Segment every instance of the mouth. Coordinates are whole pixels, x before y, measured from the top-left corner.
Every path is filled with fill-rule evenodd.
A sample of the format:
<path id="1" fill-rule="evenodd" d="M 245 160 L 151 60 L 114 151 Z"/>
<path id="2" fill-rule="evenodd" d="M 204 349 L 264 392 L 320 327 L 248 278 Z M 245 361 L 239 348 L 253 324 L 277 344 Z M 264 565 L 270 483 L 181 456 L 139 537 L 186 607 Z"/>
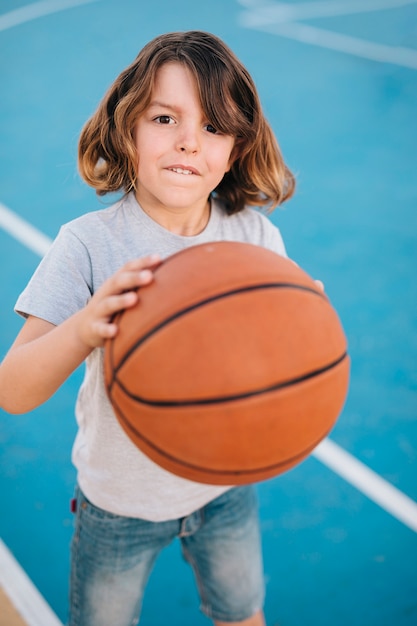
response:
<path id="1" fill-rule="evenodd" d="M 195 168 L 191 168 L 183 166 L 172 166 L 167 168 L 168 171 L 171 171 L 178 174 L 187 176 L 194 175 L 199 175 L 199 173 Z"/>

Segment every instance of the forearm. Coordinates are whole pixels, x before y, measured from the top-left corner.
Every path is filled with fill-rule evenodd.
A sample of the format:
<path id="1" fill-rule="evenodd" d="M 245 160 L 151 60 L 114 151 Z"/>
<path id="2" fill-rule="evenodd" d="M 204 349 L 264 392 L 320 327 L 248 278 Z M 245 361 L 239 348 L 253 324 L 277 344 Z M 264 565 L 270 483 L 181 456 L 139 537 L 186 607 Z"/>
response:
<path id="1" fill-rule="evenodd" d="M 0 366 L 0 407 L 11 413 L 22 413 L 30 411 L 48 400 L 80 364 L 85 360 L 92 348 L 81 341 L 78 331 L 78 313 L 60 325 L 56 326 L 48 325 L 42 335 L 28 341 L 16 342 Z"/>
<path id="2" fill-rule="evenodd" d="M 153 278 L 153 271 L 161 262 L 158 255 L 150 255 L 129 262 L 103 284 L 85 307 L 58 326 L 36 317 L 29 317 L 0 367 L 0 407 L 11 413 L 21 413 L 29 411 L 48 400 L 77 367 L 81 364 L 94 348 L 103 346 L 106 340 L 115 336 L 117 332 L 117 324 L 113 321 L 115 313 L 135 305 L 138 300 L 138 289 L 149 284 Z"/>

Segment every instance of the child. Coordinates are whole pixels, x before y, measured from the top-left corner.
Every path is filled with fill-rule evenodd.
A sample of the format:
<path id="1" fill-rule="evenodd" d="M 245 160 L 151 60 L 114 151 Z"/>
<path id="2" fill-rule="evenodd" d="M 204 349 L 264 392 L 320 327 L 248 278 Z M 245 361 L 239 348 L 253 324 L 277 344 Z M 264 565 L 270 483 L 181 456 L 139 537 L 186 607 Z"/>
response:
<path id="1" fill-rule="evenodd" d="M 118 77 L 83 130 L 79 144 L 79 168 L 82 176 L 100 195 L 122 190 L 123 198 L 110 207 L 83 216 L 65 225 L 17 302 L 16 309 L 27 320 L 0 368 L 0 405 L 11 414 L 28 411 L 46 401 L 85 359 L 87 371 L 75 405 L 79 429 L 73 448 L 73 461 L 77 469 L 77 506 L 72 555 L 69 626 L 127 626 L 138 623 L 144 587 L 159 550 L 179 536 L 184 556 L 194 569 L 203 612 L 217 624 L 262 625 L 264 591 L 257 508 L 253 487 L 223 487 L 198 484 L 170 474 L 145 457 L 130 441 L 120 427 L 107 398 L 103 383 L 103 343 L 118 332 L 112 320 L 113 313 L 136 304 L 139 290 L 149 284 L 161 259 L 189 246 L 215 240 L 233 240 L 253 243 L 286 255 L 280 233 L 267 218 L 249 205 L 273 208 L 293 195 L 294 178 L 284 163 L 272 131 L 263 116 L 255 86 L 246 69 L 222 41 L 207 33 L 195 31 L 161 35 L 145 46 L 133 63 Z"/>

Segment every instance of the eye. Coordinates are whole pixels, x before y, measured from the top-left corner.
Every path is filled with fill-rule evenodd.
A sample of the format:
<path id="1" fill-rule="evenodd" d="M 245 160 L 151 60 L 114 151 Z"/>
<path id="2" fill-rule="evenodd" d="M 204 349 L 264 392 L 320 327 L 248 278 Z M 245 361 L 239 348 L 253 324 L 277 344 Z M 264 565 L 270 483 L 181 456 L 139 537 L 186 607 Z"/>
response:
<path id="1" fill-rule="evenodd" d="M 174 122 L 171 116 L 167 115 L 160 115 L 156 117 L 153 120 L 159 124 L 166 125 L 170 124 Z"/>
<path id="2" fill-rule="evenodd" d="M 209 123 L 208 122 L 205 126 L 205 128 L 209 133 L 216 134 L 219 132 L 214 126 Z"/>

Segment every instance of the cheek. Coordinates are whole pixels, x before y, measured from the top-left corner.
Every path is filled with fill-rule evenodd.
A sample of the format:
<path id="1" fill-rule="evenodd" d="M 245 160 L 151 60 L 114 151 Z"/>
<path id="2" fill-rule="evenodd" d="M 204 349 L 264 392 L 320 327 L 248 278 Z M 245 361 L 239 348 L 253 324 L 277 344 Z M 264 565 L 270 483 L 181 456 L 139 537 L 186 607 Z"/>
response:
<path id="1" fill-rule="evenodd" d="M 237 159 L 238 155 L 238 150 L 235 141 L 234 141 L 229 145 L 227 153 L 227 158 L 225 159 L 226 167 L 226 171 L 230 170 L 235 160 Z"/>
<path id="2" fill-rule="evenodd" d="M 155 138 L 148 132 L 146 128 L 140 126 L 135 129 L 134 140 L 135 146 L 138 157 L 144 160 L 150 157 L 152 153 L 152 150 L 155 150 Z"/>
<path id="3" fill-rule="evenodd" d="M 209 152 L 210 157 L 210 161 L 212 169 L 224 173 L 230 170 L 231 165 L 233 164 L 234 158 L 234 153 L 233 144 L 223 143 L 213 148 L 213 145 Z"/>
<path id="4" fill-rule="evenodd" d="M 138 137 L 135 143 L 136 149 L 136 162 L 138 171 L 147 171 L 152 164 L 156 161 L 156 146 L 154 142 L 147 141 L 145 137 L 141 136 L 143 137 Z"/>

